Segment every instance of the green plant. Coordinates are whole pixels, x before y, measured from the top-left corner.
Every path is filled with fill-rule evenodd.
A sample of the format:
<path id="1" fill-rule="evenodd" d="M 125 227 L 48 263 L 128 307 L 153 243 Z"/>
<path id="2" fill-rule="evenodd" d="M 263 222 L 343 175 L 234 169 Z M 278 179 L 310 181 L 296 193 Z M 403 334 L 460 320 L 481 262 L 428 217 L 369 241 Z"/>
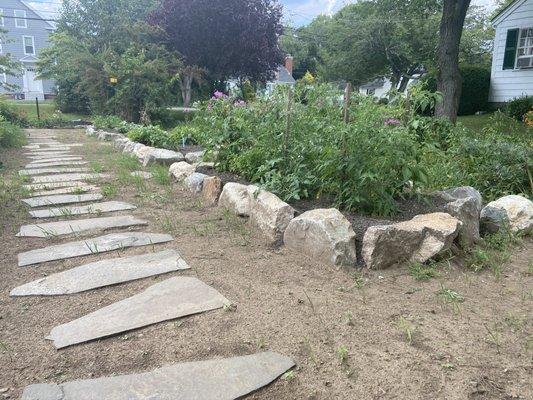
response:
<path id="1" fill-rule="evenodd" d="M 336 355 L 341 364 L 345 364 L 347 362 L 349 354 L 348 350 L 345 346 L 341 345 L 336 350 Z"/>
<path id="2" fill-rule="evenodd" d="M 437 266 L 436 261 L 431 260 L 426 264 L 416 262 L 409 265 L 409 270 L 412 276 L 417 280 L 428 280 L 435 277 L 438 277 L 439 275 L 436 268 Z"/>
<path id="3" fill-rule="evenodd" d="M 102 185 L 101 191 L 103 196 L 106 198 L 111 198 L 117 195 L 118 189 L 116 185 L 109 183 L 105 183 L 107 184 Z"/>
<path id="4" fill-rule="evenodd" d="M 128 138 L 133 141 L 142 143 L 149 146 L 160 147 L 164 148 L 169 146 L 169 136 L 167 132 L 157 126 L 138 126 L 128 132 Z"/>
<path id="5" fill-rule="evenodd" d="M 405 318 L 402 316 L 400 316 L 397 325 L 399 330 L 401 330 L 407 342 L 411 345 L 413 341 L 416 330 L 416 327 L 410 322 Z"/>
<path id="6" fill-rule="evenodd" d="M 26 141 L 24 133 L 20 127 L 13 124 L 7 121 L 0 114 L 0 149 L 10 148 L 15 147 L 21 147 Z"/>
<path id="7" fill-rule="evenodd" d="M 524 117 L 533 107 L 533 96 L 521 96 L 523 97 L 518 97 L 508 102 L 505 106 L 503 110 L 506 115 L 519 121 L 523 121 Z"/>
<path id="8" fill-rule="evenodd" d="M 150 170 L 153 176 L 153 180 L 160 185 L 167 186 L 171 183 L 171 180 L 168 171 L 168 167 L 161 165 L 153 165 Z"/>
<path id="9" fill-rule="evenodd" d="M 443 300 L 445 304 L 451 305 L 454 311 L 459 313 L 460 309 L 460 303 L 464 302 L 464 298 L 459 293 L 452 289 L 445 287 L 441 282 L 440 286 L 440 290 L 436 294 Z"/>

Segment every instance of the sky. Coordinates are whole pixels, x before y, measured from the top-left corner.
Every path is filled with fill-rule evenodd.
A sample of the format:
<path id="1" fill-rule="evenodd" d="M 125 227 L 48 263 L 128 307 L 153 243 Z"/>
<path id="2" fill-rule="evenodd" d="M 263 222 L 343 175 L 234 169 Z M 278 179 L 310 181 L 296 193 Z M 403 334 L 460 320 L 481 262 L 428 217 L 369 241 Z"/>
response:
<path id="1" fill-rule="evenodd" d="M 305 25 L 312 21 L 312 19 L 318 15 L 323 14 L 329 15 L 335 12 L 347 3 L 358 1 L 356 0 L 278 0 L 283 4 L 284 8 L 285 19 L 294 25 L 299 26 Z M 34 8 L 40 12 L 43 17 L 52 19 L 57 17 L 57 11 L 60 6 L 61 0 L 33 0 L 28 1 Z M 472 4 L 475 5 L 487 7 L 489 11 L 493 10 L 495 6 L 496 0 L 472 0 Z"/>

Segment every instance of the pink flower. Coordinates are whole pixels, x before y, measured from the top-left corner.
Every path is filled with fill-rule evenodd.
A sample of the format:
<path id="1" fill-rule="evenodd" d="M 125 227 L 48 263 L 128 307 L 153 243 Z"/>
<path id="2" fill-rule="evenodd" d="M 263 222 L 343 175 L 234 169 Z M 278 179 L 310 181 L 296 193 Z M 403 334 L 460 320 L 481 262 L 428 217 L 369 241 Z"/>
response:
<path id="1" fill-rule="evenodd" d="M 213 97 L 210 99 L 215 100 L 220 99 L 224 99 L 228 98 L 228 96 L 222 92 L 221 92 L 217 90 L 213 93 Z"/>
<path id="2" fill-rule="evenodd" d="M 385 123 L 385 125 L 392 126 L 397 126 L 401 124 L 401 123 L 398 119 L 394 118 L 388 118 Z"/>
<path id="3" fill-rule="evenodd" d="M 246 106 L 246 102 L 242 100 L 238 100 L 234 102 L 234 106 L 237 107 L 244 107 Z"/>

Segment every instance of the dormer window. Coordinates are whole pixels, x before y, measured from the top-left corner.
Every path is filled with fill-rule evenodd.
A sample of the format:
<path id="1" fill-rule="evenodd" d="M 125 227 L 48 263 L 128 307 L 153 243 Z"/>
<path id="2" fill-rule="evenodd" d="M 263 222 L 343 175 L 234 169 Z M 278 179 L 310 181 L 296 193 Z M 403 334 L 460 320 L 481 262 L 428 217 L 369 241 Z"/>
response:
<path id="1" fill-rule="evenodd" d="M 26 11 L 24 10 L 14 10 L 15 22 L 15 26 L 18 28 L 27 28 Z"/>

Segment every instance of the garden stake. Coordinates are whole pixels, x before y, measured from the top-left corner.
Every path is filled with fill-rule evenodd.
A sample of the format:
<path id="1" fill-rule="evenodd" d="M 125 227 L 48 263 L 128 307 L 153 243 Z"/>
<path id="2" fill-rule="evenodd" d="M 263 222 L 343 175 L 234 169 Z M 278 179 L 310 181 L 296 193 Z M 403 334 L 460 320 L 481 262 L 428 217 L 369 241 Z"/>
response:
<path id="1" fill-rule="evenodd" d="M 288 96 L 287 110 L 286 117 L 286 130 L 284 138 L 284 154 L 285 162 L 287 162 L 288 154 L 288 143 L 290 128 L 290 115 L 291 111 L 292 95 L 292 90 L 289 89 Z"/>

